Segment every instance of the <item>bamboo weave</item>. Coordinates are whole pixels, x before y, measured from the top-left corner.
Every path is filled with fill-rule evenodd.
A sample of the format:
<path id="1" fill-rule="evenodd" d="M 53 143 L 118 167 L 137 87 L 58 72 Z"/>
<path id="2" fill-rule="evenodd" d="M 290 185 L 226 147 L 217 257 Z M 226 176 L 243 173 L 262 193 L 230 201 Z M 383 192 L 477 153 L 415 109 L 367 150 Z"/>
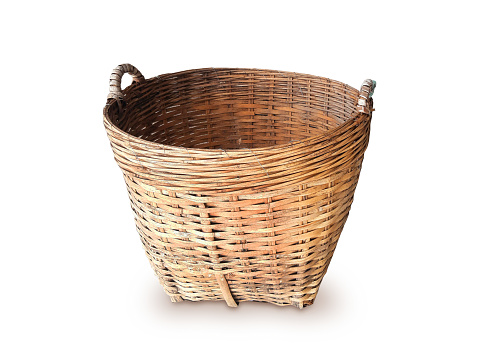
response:
<path id="1" fill-rule="evenodd" d="M 173 302 L 183 301 L 224 300 L 231 307 L 242 301 L 259 301 L 302 308 L 313 303 L 320 284 L 327 270 L 351 206 L 370 132 L 373 82 L 366 79 L 360 91 L 342 83 L 322 77 L 287 72 L 252 69 L 208 68 L 161 75 L 146 80 L 136 68 L 126 63 L 117 67 L 110 78 L 110 95 L 104 110 L 104 123 L 116 161 L 122 170 L 139 234 L 150 263 L 163 287 Z M 121 78 L 125 72 L 134 76 L 132 85 L 121 91 Z"/>

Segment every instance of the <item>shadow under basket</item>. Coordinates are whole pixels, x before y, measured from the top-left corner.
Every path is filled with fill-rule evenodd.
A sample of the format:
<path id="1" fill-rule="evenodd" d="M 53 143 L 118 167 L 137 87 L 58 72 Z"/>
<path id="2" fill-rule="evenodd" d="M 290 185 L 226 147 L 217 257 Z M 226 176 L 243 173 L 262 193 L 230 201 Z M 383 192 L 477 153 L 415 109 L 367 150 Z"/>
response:
<path id="1" fill-rule="evenodd" d="M 123 172 L 138 231 L 148 258 L 160 282 L 173 302 L 184 301 L 223 300 L 234 308 L 240 301 L 258 301 L 301 308 L 312 304 L 328 267 L 351 206 L 370 132 L 374 81 L 366 80 L 359 91 L 345 84 L 325 78 L 297 73 L 254 69 L 208 68 L 161 75 L 146 80 L 135 67 L 126 64 L 116 67 L 110 79 L 110 92 L 104 111 L 104 124 L 117 162 Z M 121 91 L 121 77 L 128 72 L 133 78 L 133 83 Z"/>

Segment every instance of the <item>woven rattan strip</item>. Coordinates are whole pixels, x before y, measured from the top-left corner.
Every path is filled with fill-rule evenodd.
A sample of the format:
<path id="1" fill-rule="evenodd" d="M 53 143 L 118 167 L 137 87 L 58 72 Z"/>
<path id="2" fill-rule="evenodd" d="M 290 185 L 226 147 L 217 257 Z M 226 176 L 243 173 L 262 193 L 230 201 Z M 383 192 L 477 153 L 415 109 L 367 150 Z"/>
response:
<path id="1" fill-rule="evenodd" d="M 242 301 L 260 301 L 302 308 L 313 303 L 329 264 L 350 209 L 369 138 L 374 82 L 366 79 L 360 91 L 339 82 L 324 78 L 296 73 L 253 69 L 208 68 L 161 75 L 147 80 L 132 65 L 119 65 L 111 76 L 109 99 L 104 110 L 104 122 L 115 158 L 123 173 L 139 233 L 148 258 L 163 287 L 174 303 L 180 301 L 225 300 L 230 307 Z M 123 73 L 131 73 L 134 82 L 122 92 L 120 86 Z"/>

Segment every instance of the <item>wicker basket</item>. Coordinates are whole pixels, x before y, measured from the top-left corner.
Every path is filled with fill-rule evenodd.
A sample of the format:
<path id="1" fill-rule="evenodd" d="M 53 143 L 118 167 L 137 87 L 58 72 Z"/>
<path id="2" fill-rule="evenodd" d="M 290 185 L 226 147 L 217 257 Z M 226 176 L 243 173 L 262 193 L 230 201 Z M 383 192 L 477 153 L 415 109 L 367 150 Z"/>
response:
<path id="1" fill-rule="evenodd" d="M 104 124 L 117 162 L 123 173 L 139 233 L 148 258 L 163 287 L 174 303 L 180 301 L 225 300 L 230 307 L 242 301 L 260 301 L 302 308 L 313 303 L 320 284 L 326 272 L 351 206 L 369 136 L 374 82 L 366 79 L 359 91 L 345 84 L 325 78 L 295 73 L 253 69 L 207 68 L 162 75 L 146 80 L 135 67 L 125 64 L 117 67 L 110 78 L 110 93 L 104 111 Z M 121 91 L 121 79 L 125 72 L 133 76 L 133 84 Z"/>

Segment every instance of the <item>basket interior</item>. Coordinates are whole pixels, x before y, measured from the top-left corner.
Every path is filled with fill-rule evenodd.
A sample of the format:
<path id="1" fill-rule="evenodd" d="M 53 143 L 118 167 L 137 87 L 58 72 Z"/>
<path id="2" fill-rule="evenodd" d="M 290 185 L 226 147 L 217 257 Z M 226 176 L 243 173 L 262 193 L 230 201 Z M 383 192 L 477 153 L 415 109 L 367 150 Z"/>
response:
<path id="1" fill-rule="evenodd" d="M 114 125 L 133 136 L 146 140 L 172 146 L 202 149 L 233 149 L 265 147 L 303 140 L 323 133 L 340 125 L 355 115 L 358 91 L 348 85 L 329 79 L 308 75 L 268 70 L 207 68 L 163 75 L 149 79 L 140 84 L 134 84 L 124 89 L 124 101 L 121 112 L 116 101 L 107 110 L 107 116 Z"/>

